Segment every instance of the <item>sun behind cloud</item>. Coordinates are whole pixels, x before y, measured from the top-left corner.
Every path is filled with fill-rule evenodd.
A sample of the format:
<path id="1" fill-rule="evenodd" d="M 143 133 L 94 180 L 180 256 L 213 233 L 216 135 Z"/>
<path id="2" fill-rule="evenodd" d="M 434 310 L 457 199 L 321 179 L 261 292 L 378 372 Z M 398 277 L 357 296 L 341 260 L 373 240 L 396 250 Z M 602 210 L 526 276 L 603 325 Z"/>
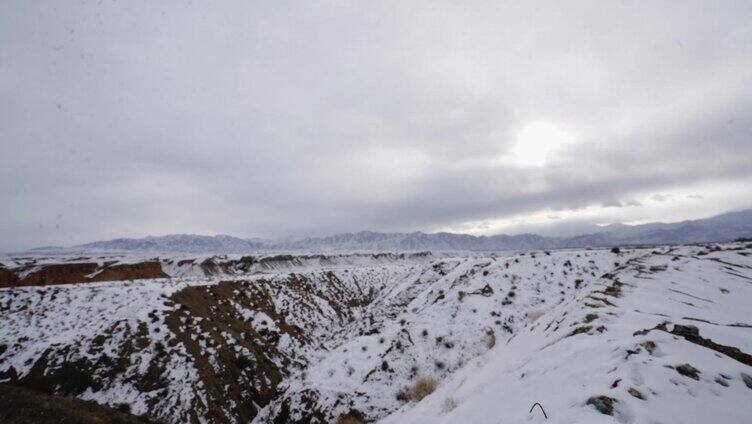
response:
<path id="1" fill-rule="evenodd" d="M 504 158 L 516 165 L 526 167 L 540 167 L 546 165 L 550 160 L 552 154 L 566 144 L 572 143 L 575 139 L 573 134 L 562 126 L 542 121 L 537 121 L 528 124 L 521 128 L 517 133 L 515 141 L 512 147 L 511 155 Z"/>

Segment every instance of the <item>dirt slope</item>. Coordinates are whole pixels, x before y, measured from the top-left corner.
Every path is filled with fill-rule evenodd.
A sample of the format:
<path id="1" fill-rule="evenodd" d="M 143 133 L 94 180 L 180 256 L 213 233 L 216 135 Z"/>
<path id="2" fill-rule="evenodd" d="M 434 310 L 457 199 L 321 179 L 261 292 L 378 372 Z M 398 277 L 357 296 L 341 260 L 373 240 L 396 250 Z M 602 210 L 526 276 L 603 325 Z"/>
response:
<path id="1" fill-rule="evenodd" d="M 127 413 L 127 405 L 120 411 L 92 402 L 83 401 L 75 398 L 47 394 L 22 387 L 0 384 L 0 422 L 7 424 L 137 424 L 157 423 L 142 417 L 138 417 Z"/>

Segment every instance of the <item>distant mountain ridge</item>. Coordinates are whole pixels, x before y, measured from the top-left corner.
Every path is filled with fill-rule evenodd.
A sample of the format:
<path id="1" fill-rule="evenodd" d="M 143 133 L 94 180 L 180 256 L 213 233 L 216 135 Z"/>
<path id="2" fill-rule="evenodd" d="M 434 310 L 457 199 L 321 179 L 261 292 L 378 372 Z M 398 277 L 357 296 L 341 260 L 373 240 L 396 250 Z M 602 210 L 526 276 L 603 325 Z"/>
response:
<path id="1" fill-rule="evenodd" d="M 211 236 L 187 234 L 178 234 L 163 236 L 149 236 L 137 239 L 129 238 L 121 238 L 105 241 L 101 241 L 75 246 L 74 249 L 113 251 L 157 251 L 180 252 L 237 252 L 261 250 L 265 247 L 261 241 L 224 235 Z"/>
<path id="2" fill-rule="evenodd" d="M 210 252 L 234 253 L 268 251 L 416 251 L 431 250 L 436 251 L 513 250 L 622 245 L 627 244 L 656 244 L 730 241 L 742 237 L 752 237 L 752 209 L 719 215 L 710 218 L 672 223 L 654 223 L 639 225 L 614 224 L 605 227 L 601 232 L 570 237 L 546 237 L 534 234 L 479 236 L 441 232 L 428 234 L 423 232 L 401 233 L 388 233 L 365 231 L 354 233 L 345 233 L 322 237 L 312 237 L 290 240 L 247 239 L 224 235 L 209 236 L 184 234 L 161 236 L 150 236 L 138 239 L 124 238 L 94 242 L 62 249 L 68 250 L 119 251 L 133 252 L 138 251 L 187 252 L 193 253 Z"/>

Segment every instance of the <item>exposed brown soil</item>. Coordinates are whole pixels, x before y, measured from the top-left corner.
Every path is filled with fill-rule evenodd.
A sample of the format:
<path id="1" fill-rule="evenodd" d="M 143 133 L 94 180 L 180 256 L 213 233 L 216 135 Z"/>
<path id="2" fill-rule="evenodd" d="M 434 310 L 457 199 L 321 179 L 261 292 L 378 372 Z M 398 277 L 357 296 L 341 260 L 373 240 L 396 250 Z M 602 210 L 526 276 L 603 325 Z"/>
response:
<path id="1" fill-rule="evenodd" d="M 116 264 L 108 263 L 101 266 L 93 262 L 65 263 L 44 265 L 20 279 L 19 274 L 24 268 L 11 269 L 7 268 L 0 268 L 0 288 L 28 286 L 43 286 L 55 284 L 70 284 L 106 281 L 118 281 L 157 278 L 168 278 L 169 276 L 163 271 L 160 263 L 156 261 L 151 261 L 132 264 Z"/>
<path id="2" fill-rule="evenodd" d="M 222 282 L 216 285 L 187 287 L 169 298 L 177 305 L 174 311 L 166 316 L 166 325 L 191 357 L 199 373 L 207 399 L 207 412 L 204 418 L 215 423 L 230 423 L 234 418 L 246 423 L 257 415 L 259 406 L 264 406 L 279 396 L 278 385 L 291 369 L 306 366 L 302 360 L 277 349 L 277 343 L 282 335 L 287 335 L 301 345 L 311 342 L 302 329 L 285 321 L 285 311 L 276 309 L 272 296 L 279 288 L 278 284 L 264 280 L 258 280 L 252 283 L 244 281 L 232 282 Z M 279 332 L 256 327 L 239 313 L 236 304 L 245 309 L 263 312 L 272 320 Z M 292 290 L 302 292 L 313 292 L 313 285 L 307 278 L 293 274 L 283 284 Z M 350 312 L 343 311 L 341 305 L 342 299 L 325 299 L 345 318 Z M 292 423 L 289 410 L 283 409 L 275 418 L 276 422 Z M 214 361 L 222 364 L 220 369 L 214 369 L 210 356 L 206 355 L 204 343 L 212 347 Z M 312 404 L 306 420 L 320 415 Z M 325 276 L 332 279 L 334 287 L 336 277 Z"/>
<path id="3" fill-rule="evenodd" d="M 4 384 L 0 384 L 0 422 L 7 424 L 26 424 L 30 423 L 41 424 L 140 424 L 156 422 L 129 414 L 126 410 L 120 411 L 91 402 L 63 396 L 51 395 L 26 388 Z"/>
<path id="4" fill-rule="evenodd" d="M 11 287 L 15 287 L 18 283 L 18 278 L 15 272 L 3 267 L 0 267 L 0 288 Z"/>
<path id="5" fill-rule="evenodd" d="M 116 281 L 142 279 L 161 278 L 167 278 L 170 276 L 163 272 L 160 262 L 152 261 L 154 262 L 144 262 L 132 264 L 122 264 L 106 267 L 99 273 L 94 276 L 90 281 Z"/>
<path id="6" fill-rule="evenodd" d="M 163 300 L 167 310 L 149 312 L 150 322 L 165 322 L 166 337 L 155 343 L 147 322 L 141 321 L 134 327 L 131 322 L 118 321 L 91 340 L 84 357 L 79 354 L 76 346 L 54 346 L 45 351 L 21 378 L 12 367 L 0 376 L 10 384 L 57 396 L 78 396 L 89 390 L 97 393 L 121 378 L 142 393 L 162 393 L 170 384 L 170 368 L 173 357 L 186 355 L 198 374 L 199 385 L 185 388 L 203 395 L 195 398 L 189 410 L 179 412 L 185 415 L 174 416 L 171 409 L 159 409 L 160 396 L 148 397 L 145 407 L 155 415 L 173 422 L 200 423 L 200 418 L 215 424 L 251 421 L 258 413 L 259 408 L 267 405 L 281 394 L 279 385 L 292 370 L 306 368 L 307 360 L 300 352 L 313 342 L 310 335 L 313 323 L 304 322 L 305 329 L 288 322 L 288 316 L 305 317 L 324 314 L 337 326 L 354 319 L 353 309 L 373 301 L 374 292 L 346 284 L 330 271 L 311 279 L 308 275 L 291 274 L 285 279 L 222 282 L 214 285 L 186 287 Z M 301 393 L 294 406 L 283 404 L 270 420 L 275 423 L 296 424 L 328 421 L 315 404 L 316 395 Z M 89 281 L 163 275 L 158 262 L 129 265 L 112 265 L 85 279 Z M 80 277 L 94 268 L 87 263 L 54 267 L 36 275 L 34 281 L 42 285 L 58 271 L 63 275 Z M 136 371 L 140 355 L 145 350 L 151 358 L 146 370 Z M 278 305 L 274 300 L 282 290 L 297 301 Z M 24 416 L 13 421 L 0 418 L 1 422 L 49 422 Z M 247 311 L 256 311 L 265 315 L 256 322 L 243 314 Z M 281 337 L 287 337 L 296 348 L 279 348 Z M 71 422 L 96 422 L 84 417 Z M 118 344 L 110 343 L 116 333 Z M 331 308 L 321 308 L 321 302 L 328 304 Z M 0 344 L 0 352 L 8 347 Z"/>
<path id="7" fill-rule="evenodd" d="M 192 357 L 207 395 L 208 405 L 207 420 L 219 423 L 230 422 L 227 412 L 244 422 L 250 421 L 258 413 L 256 405 L 263 406 L 277 396 L 276 387 L 285 375 L 274 363 L 274 359 L 284 359 L 276 349 L 275 345 L 280 335 L 272 333 L 262 334 L 256 331 L 251 324 L 242 317 L 227 299 L 234 298 L 234 293 L 243 283 L 221 283 L 216 286 L 187 287 L 171 297 L 179 308 L 165 318 L 168 327 Z M 217 351 L 213 356 L 222 366 L 220 370 L 215 370 L 201 343 L 211 345 Z M 250 355 L 243 354 L 230 345 L 223 334 L 232 336 L 237 342 L 236 346 L 247 349 Z M 266 298 L 255 299 L 243 296 L 238 303 L 266 304 Z M 191 326 L 181 325 L 181 317 L 196 323 Z"/>
<path id="8" fill-rule="evenodd" d="M 98 268 L 97 263 L 67 263 L 65 264 L 58 264 L 44 265 L 39 269 L 29 274 L 23 278 L 19 279 L 18 286 L 41 286 L 53 284 L 67 284 L 80 283 L 88 281 L 87 275 L 94 273 Z"/>

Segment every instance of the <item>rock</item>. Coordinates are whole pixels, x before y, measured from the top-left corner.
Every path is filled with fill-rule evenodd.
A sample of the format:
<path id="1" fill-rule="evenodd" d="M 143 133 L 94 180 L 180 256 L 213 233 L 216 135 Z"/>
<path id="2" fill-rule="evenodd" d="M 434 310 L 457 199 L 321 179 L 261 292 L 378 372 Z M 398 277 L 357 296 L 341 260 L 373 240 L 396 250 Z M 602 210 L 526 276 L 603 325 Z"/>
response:
<path id="1" fill-rule="evenodd" d="M 697 327 L 689 325 L 675 325 L 673 330 L 670 333 L 681 337 L 690 342 L 726 355 L 746 365 L 752 366 L 752 355 L 748 354 L 733 346 L 727 346 L 716 343 L 709 339 L 701 337 Z M 656 328 L 665 331 L 665 328 Z"/>
<path id="2" fill-rule="evenodd" d="M 632 387 L 631 386 L 628 390 L 628 393 L 636 398 L 641 400 L 645 400 L 645 398 L 641 392 L 636 389 Z"/>
<path id="3" fill-rule="evenodd" d="M 647 341 L 640 344 L 642 346 L 648 351 L 648 353 L 652 355 L 656 349 L 657 347 L 657 345 L 652 341 Z"/>
<path id="4" fill-rule="evenodd" d="M 700 371 L 695 368 L 689 364 L 685 364 L 675 367 L 676 371 L 682 375 L 692 378 L 699 381 L 699 377 Z"/>
<path id="5" fill-rule="evenodd" d="M 586 405 L 590 405 L 603 414 L 608 415 L 613 415 L 613 406 L 616 400 L 610 397 L 601 395 L 603 396 L 595 396 L 591 397 L 587 400 Z"/>
<path id="6" fill-rule="evenodd" d="M 589 332 L 592 328 L 592 326 L 581 326 L 571 331 L 566 337 L 569 337 Z"/>
<path id="7" fill-rule="evenodd" d="M 741 375 L 742 379 L 747 386 L 748 388 L 752 389 L 752 376 L 742 372 Z"/>
<path id="8" fill-rule="evenodd" d="M 696 326 L 688 325 L 683 325 L 675 324 L 673 329 L 671 333 L 680 336 L 685 337 L 699 337 L 699 330 Z"/>

